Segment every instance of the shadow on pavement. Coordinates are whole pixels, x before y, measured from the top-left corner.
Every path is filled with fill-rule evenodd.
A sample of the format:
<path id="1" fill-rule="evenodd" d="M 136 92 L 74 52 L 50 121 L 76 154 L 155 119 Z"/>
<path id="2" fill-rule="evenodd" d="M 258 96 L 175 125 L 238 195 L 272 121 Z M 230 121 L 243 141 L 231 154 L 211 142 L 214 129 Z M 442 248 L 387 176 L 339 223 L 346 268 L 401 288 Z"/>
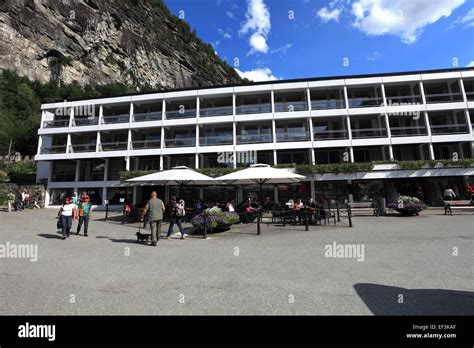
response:
<path id="1" fill-rule="evenodd" d="M 397 287 L 366 283 L 358 283 L 353 286 L 357 293 L 374 315 L 474 315 L 474 292 L 442 289 L 409 289 Z M 400 295 L 403 295 L 403 303 L 399 303 Z"/>
<path id="2" fill-rule="evenodd" d="M 38 236 L 49 239 L 61 239 L 61 235 L 57 234 L 58 235 L 48 234 L 38 234 Z"/>

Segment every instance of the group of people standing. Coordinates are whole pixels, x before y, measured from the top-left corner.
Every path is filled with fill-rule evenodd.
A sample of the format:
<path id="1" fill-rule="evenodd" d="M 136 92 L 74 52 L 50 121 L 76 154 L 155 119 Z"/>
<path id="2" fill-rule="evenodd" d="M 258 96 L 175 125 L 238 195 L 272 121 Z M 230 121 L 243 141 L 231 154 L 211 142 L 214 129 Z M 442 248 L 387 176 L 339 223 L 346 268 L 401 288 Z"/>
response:
<path id="1" fill-rule="evenodd" d="M 92 210 L 92 204 L 89 196 L 84 192 L 79 198 L 75 191 L 72 197 L 68 196 L 64 198 L 64 201 L 58 213 L 58 229 L 61 229 L 62 235 L 61 239 L 64 240 L 69 237 L 72 228 L 73 220 L 78 220 L 78 223 L 76 231 L 76 235 L 79 235 L 82 227 L 84 224 L 84 236 L 88 236 L 89 223 L 90 221 Z"/>
<path id="2" fill-rule="evenodd" d="M 10 191 L 7 197 L 8 212 L 12 212 L 12 208 L 16 211 L 23 211 L 30 208 L 31 200 L 30 195 L 26 190 L 21 191 L 17 190 L 18 191 Z M 39 192 L 36 192 L 33 198 L 33 209 L 40 209 L 39 201 L 40 203 L 40 196 Z"/>
<path id="3" fill-rule="evenodd" d="M 153 191 L 150 199 L 145 206 L 141 220 L 146 219 L 149 223 L 151 231 L 152 241 L 152 246 L 156 246 L 161 236 L 161 228 L 163 220 L 163 215 L 166 208 L 162 200 L 157 197 L 157 193 Z M 185 203 L 183 199 L 178 199 L 175 195 L 171 196 L 169 207 L 170 211 L 170 222 L 167 234 L 163 239 L 169 239 L 170 235 L 173 233 L 174 225 L 177 225 L 181 234 L 181 239 L 185 240 L 185 234 L 182 225 L 182 220 L 185 216 L 186 212 L 185 207 Z"/>

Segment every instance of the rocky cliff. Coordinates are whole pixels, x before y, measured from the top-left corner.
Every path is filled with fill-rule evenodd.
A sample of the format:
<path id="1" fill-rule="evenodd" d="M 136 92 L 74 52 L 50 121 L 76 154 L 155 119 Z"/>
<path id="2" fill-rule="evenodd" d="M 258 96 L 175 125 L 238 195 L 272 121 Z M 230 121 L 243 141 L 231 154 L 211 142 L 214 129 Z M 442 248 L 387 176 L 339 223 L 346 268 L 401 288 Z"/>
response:
<path id="1" fill-rule="evenodd" d="M 171 14 L 161 0 L 1 0 L 0 5 L 0 68 L 14 70 L 19 74 L 41 82 L 57 80 L 67 84 L 75 81 L 81 85 L 117 83 L 125 84 L 141 89 L 149 87 L 154 89 L 233 84 L 242 82 L 237 73 L 217 56 L 211 46 L 202 42 L 186 23 Z"/>

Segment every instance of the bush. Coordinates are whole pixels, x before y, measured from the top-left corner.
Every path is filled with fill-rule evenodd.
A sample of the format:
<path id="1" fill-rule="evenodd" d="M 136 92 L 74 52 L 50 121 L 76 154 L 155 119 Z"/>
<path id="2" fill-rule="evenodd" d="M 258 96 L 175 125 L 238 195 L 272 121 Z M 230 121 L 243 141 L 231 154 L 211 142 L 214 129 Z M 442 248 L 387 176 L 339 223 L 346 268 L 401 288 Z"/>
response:
<path id="1" fill-rule="evenodd" d="M 219 207 L 213 207 L 205 210 L 205 215 L 204 212 L 198 214 L 192 218 L 191 222 L 194 228 L 201 229 L 204 227 L 204 221 L 206 221 L 207 228 L 212 230 L 215 229 L 224 228 L 235 223 L 239 222 L 240 219 L 238 214 L 234 212 L 223 212 Z"/>
<path id="2" fill-rule="evenodd" d="M 29 161 L 20 161 L 8 165 L 6 169 L 7 174 L 10 179 L 10 182 L 19 183 L 36 183 L 36 166 L 35 162 Z"/>
<path id="3" fill-rule="evenodd" d="M 4 171 L 0 171 L 0 183 L 4 183 L 9 181 L 9 177 L 7 173 Z"/>
<path id="4" fill-rule="evenodd" d="M 422 201 L 415 197 L 405 196 L 400 196 L 397 203 L 388 203 L 388 207 L 393 209 L 402 214 L 407 216 L 418 215 L 422 210 L 426 209 L 426 205 Z"/>

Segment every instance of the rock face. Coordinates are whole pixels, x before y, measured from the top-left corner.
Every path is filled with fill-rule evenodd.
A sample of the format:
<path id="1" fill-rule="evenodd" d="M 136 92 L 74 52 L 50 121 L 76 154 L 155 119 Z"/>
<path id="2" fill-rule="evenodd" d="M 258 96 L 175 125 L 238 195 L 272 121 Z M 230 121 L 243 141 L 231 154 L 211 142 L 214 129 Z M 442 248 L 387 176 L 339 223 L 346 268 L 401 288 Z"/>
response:
<path id="1" fill-rule="evenodd" d="M 81 85 L 95 84 L 120 83 L 142 89 L 148 87 L 155 89 L 233 84 L 242 82 L 237 73 L 217 56 L 211 46 L 202 42 L 189 28 L 188 24 L 172 15 L 161 0 L 1 0 L 0 5 L 0 68 L 14 70 L 19 74 L 41 82 L 56 80 L 69 84 L 75 81 Z"/>

